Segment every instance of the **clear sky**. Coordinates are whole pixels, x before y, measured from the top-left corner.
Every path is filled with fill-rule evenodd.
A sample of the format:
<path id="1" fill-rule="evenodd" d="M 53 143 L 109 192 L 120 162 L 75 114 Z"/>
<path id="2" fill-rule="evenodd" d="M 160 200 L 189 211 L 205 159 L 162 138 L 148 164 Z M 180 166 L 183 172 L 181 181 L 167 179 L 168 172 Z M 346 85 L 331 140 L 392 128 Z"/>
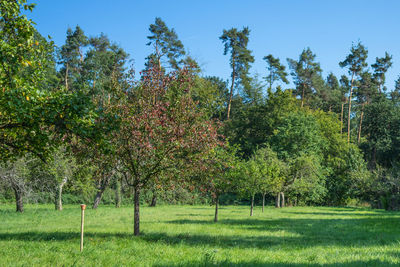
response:
<path id="1" fill-rule="evenodd" d="M 338 66 L 338 62 L 343 60 L 348 53 L 352 43 L 360 40 L 369 50 L 368 63 L 373 63 L 376 57 L 383 57 L 386 50 L 393 55 L 393 66 L 387 73 L 387 86 L 391 91 L 400 72 L 400 1 L 396 0 L 389 1 L 355 0 L 241 0 L 203 0 L 199 1 L 177 0 L 129 1 L 125 0 L 33 0 L 38 6 L 27 16 L 35 22 L 40 33 L 45 36 L 50 35 L 58 46 L 64 44 L 67 27 L 81 26 L 87 35 L 92 36 L 104 33 L 113 41 L 122 46 L 130 55 L 134 62 L 135 70 L 143 69 L 144 59 L 152 50 L 146 45 L 149 25 L 154 22 L 155 17 L 161 17 L 170 28 L 174 28 L 189 54 L 201 64 L 204 75 L 215 75 L 225 79 L 230 78 L 229 60 L 227 56 L 223 56 L 223 46 L 219 38 L 223 29 L 247 26 L 251 29 L 249 47 L 255 57 L 251 72 L 264 76 L 266 64 L 262 59 L 266 54 L 272 54 L 287 66 L 286 57 L 297 59 L 304 47 L 309 47 L 317 56 L 325 75 L 331 71 L 339 76 L 347 72 Z"/>

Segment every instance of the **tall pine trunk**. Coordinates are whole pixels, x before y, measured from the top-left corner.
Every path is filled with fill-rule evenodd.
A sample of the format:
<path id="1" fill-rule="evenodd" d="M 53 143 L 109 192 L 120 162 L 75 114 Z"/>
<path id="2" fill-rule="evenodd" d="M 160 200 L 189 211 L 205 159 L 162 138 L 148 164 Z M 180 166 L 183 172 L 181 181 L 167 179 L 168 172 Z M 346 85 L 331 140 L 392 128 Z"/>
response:
<path id="1" fill-rule="evenodd" d="M 24 212 L 23 198 L 22 193 L 20 189 L 16 187 L 13 188 L 13 189 L 15 193 L 16 203 L 16 212 L 22 212 L 20 213 Z"/>
<path id="2" fill-rule="evenodd" d="M 63 187 L 67 181 L 67 177 L 66 179 L 65 177 L 57 187 L 57 190 L 55 198 L 55 210 L 59 210 L 59 211 L 63 210 L 62 201 L 62 193 Z"/>
<path id="3" fill-rule="evenodd" d="M 264 192 L 262 196 L 263 197 L 262 202 L 262 212 L 264 212 L 265 202 L 265 197 L 266 193 Z"/>
<path id="4" fill-rule="evenodd" d="M 231 85 L 229 99 L 227 111 L 227 118 L 229 121 L 230 115 L 231 105 L 233 94 L 234 85 L 235 79 L 235 55 L 232 55 L 232 64 L 233 68 L 232 71 L 232 83 Z"/>
<path id="5" fill-rule="evenodd" d="M 305 91 L 305 87 L 303 83 L 302 93 L 301 100 L 301 107 L 303 107 L 304 103 Z"/>
<path id="6" fill-rule="evenodd" d="M 218 216 L 219 200 L 219 196 L 217 193 L 215 201 L 216 202 L 215 205 L 215 213 L 214 222 L 217 222 L 218 220 Z"/>
<path id="7" fill-rule="evenodd" d="M 134 197 L 134 235 L 136 236 L 140 235 L 140 188 L 139 186 L 135 186 Z"/>
<path id="8" fill-rule="evenodd" d="M 251 203 L 250 216 L 253 216 L 254 200 L 254 194 L 253 194 L 251 199 Z"/>
<path id="9" fill-rule="evenodd" d="M 344 104 L 346 103 L 342 103 L 341 106 L 341 118 L 340 116 L 341 126 L 340 132 L 342 135 L 343 131 L 343 120 L 344 108 Z"/>
<path id="10" fill-rule="evenodd" d="M 362 106 L 360 117 L 359 127 L 358 134 L 358 145 L 360 142 L 361 138 L 362 126 L 364 111 L 364 107 L 365 103 L 363 103 Z"/>
<path id="11" fill-rule="evenodd" d="M 281 196 L 280 192 L 278 192 L 276 197 L 276 201 L 275 206 L 276 208 L 280 208 L 280 196 Z"/>
<path id="12" fill-rule="evenodd" d="M 354 77 L 355 73 L 353 71 L 351 82 L 350 92 L 348 102 L 349 102 L 348 115 L 348 130 L 347 128 L 348 132 L 347 137 L 348 145 L 350 142 L 350 132 L 351 122 L 350 124 L 351 116 L 351 105 L 353 89 Z"/>

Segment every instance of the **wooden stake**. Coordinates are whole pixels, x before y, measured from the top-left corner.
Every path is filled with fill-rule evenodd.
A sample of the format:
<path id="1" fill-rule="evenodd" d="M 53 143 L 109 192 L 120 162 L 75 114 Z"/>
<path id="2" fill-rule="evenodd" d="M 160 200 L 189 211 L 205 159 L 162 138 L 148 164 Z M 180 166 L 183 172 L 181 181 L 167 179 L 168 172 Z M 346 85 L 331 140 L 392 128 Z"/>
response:
<path id="1" fill-rule="evenodd" d="M 81 205 L 81 233 L 80 248 L 81 253 L 83 250 L 83 243 L 84 227 L 84 213 L 86 206 L 85 204 L 81 204 L 80 207 Z"/>

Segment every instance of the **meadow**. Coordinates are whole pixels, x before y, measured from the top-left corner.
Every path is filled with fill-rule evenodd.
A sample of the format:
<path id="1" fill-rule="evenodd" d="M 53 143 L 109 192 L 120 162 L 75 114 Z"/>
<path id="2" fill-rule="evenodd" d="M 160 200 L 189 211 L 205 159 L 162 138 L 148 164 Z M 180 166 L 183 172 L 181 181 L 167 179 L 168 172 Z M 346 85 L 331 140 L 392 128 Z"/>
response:
<path id="1" fill-rule="evenodd" d="M 277 209 L 268 206 L 263 214 L 260 207 L 256 207 L 254 216 L 250 218 L 248 206 L 221 206 L 219 223 L 213 223 L 213 206 L 161 206 L 153 208 L 145 207 L 141 208 L 141 236 L 133 237 L 133 207 L 125 206 L 117 209 L 111 206 L 101 206 L 97 210 L 87 209 L 85 219 L 85 243 L 83 252 L 79 252 L 80 228 L 80 205 L 66 205 L 63 211 L 54 211 L 52 205 L 27 205 L 25 213 L 19 214 L 14 211 L 14 206 L 1 204 L 0 209 L 0 266 L 322 266 L 400 266 L 400 213 L 362 208 L 292 207 Z"/>

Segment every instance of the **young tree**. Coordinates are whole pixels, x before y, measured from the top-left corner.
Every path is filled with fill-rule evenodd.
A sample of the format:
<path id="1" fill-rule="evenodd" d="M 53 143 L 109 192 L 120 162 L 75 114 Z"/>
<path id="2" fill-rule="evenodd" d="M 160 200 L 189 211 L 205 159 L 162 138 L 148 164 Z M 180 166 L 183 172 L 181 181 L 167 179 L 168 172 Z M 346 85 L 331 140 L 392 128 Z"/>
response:
<path id="1" fill-rule="evenodd" d="M 139 236 L 140 230 L 139 225 L 140 219 L 139 212 L 140 204 L 139 200 L 141 191 L 149 185 L 150 181 L 156 178 L 160 173 L 175 169 L 181 170 L 188 162 L 193 161 L 216 145 L 218 136 L 215 128 L 211 122 L 206 120 L 196 107 L 193 101 L 187 92 L 190 90 L 185 71 L 181 71 L 164 76 L 157 67 L 144 72 L 143 76 L 139 84 L 131 89 L 124 101 L 117 104 L 116 108 L 120 117 L 121 123 L 120 131 L 114 133 L 118 159 L 127 171 L 126 183 L 134 188 L 134 234 Z M 152 102 L 155 96 L 158 102 Z"/>
<path id="2" fill-rule="evenodd" d="M 347 138 L 349 144 L 350 142 L 350 138 L 351 116 L 351 111 L 352 97 L 354 85 L 355 80 L 367 65 L 366 60 L 368 55 L 368 51 L 359 41 L 356 45 L 352 45 L 350 54 L 345 58 L 345 60 L 339 63 L 339 66 L 343 68 L 347 66 L 349 73 L 351 76 L 350 88 L 348 100 L 349 106 L 348 105 Z"/>
<path id="3" fill-rule="evenodd" d="M 200 176 L 201 184 L 200 186 L 204 188 L 207 192 L 211 192 L 211 195 L 215 202 L 215 211 L 214 222 L 218 222 L 219 206 L 219 199 L 222 194 L 230 192 L 234 192 L 235 188 L 235 182 L 234 180 L 235 176 L 232 171 L 238 163 L 238 159 L 236 156 L 237 150 L 235 147 L 231 147 L 228 143 L 224 148 L 220 146 L 213 149 L 209 153 L 202 161 L 198 169 L 201 170 Z"/>
<path id="4" fill-rule="evenodd" d="M 249 81 L 248 72 L 250 67 L 250 63 L 254 63 L 254 58 L 251 54 L 251 52 L 247 47 L 249 39 L 249 35 L 250 31 L 247 26 L 240 31 L 235 28 L 228 30 L 224 30 L 222 35 L 220 37 L 224 45 L 224 55 L 230 54 L 230 65 L 232 69 L 231 78 L 232 79 L 231 84 L 227 109 L 227 118 L 229 121 L 230 115 L 233 92 L 235 84 L 241 83 L 243 85 Z"/>
<path id="5" fill-rule="evenodd" d="M 285 66 L 280 64 L 280 62 L 279 58 L 275 58 L 270 54 L 263 58 L 267 63 L 267 69 L 269 73 L 265 78 L 265 79 L 269 85 L 269 90 L 272 90 L 272 86 L 274 82 L 279 81 L 286 83 L 284 84 L 289 84 L 289 82 L 287 79 L 288 74 L 287 74 L 285 70 Z"/>
<path id="6" fill-rule="evenodd" d="M 285 177 L 285 167 L 283 162 L 278 159 L 277 155 L 269 146 L 261 148 L 256 151 L 251 159 L 255 160 L 258 166 L 260 174 L 260 191 L 262 194 L 262 212 L 264 212 L 265 200 L 266 194 L 272 194 L 274 195 L 279 194 L 279 198 L 283 194 L 282 189 Z"/>
<path id="7" fill-rule="evenodd" d="M 75 158 L 71 155 L 69 155 L 65 148 L 61 147 L 53 153 L 50 160 L 45 168 L 54 181 L 54 185 L 55 189 L 54 197 L 55 209 L 60 211 L 63 209 L 62 202 L 62 193 L 64 185 L 70 180 L 72 179 L 77 166 L 76 165 Z"/>

